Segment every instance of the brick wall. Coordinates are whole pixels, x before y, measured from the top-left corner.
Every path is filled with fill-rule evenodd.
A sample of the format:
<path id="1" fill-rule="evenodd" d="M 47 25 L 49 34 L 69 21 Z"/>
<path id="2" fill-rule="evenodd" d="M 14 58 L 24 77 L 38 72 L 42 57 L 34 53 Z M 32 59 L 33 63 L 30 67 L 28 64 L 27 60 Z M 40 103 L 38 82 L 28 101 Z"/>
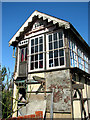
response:
<path id="1" fill-rule="evenodd" d="M 39 118 L 37 119 L 43 120 L 43 111 L 36 111 L 35 114 L 28 115 L 16 117 L 6 119 L 8 120 L 21 120 L 28 119 L 33 120 L 35 118 Z M 5 119 L 1 119 L 4 120 L 5 120 Z"/>

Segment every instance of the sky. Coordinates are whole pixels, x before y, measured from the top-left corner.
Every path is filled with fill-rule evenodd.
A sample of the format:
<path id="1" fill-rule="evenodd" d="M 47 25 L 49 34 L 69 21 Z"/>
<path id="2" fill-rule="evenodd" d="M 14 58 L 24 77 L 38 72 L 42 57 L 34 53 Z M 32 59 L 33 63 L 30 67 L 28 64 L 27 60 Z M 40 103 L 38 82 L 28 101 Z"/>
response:
<path id="1" fill-rule="evenodd" d="M 8 68 L 9 67 L 12 73 L 14 70 L 15 60 L 16 59 L 12 57 L 13 49 L 13 47 L 9 47 L 8 41 L 9 43 L 9 41 L 13 36 L 16 32 L 27 19 L 35 10 L 37 10 L 44 13 L 60 18 L 69 22 L 74 26 L 79 33 L 84 39 L 88 44 L 88 2 L 6 2 L 2 2 L 2 67 L 5 66 Z"/>

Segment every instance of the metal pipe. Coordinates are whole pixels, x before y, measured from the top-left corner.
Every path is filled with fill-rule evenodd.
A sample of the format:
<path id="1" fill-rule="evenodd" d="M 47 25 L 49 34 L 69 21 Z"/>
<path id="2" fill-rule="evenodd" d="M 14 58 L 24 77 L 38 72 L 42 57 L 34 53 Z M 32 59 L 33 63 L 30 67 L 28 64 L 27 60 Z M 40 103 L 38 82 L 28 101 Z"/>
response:
<path id="1" fill-rule="evenodd" d="M 15 49 L 15 47 L 13 47 L 13 53 L 12 57 L 15 58 L 16 58 L 16 55 L 14 55 Z"/>

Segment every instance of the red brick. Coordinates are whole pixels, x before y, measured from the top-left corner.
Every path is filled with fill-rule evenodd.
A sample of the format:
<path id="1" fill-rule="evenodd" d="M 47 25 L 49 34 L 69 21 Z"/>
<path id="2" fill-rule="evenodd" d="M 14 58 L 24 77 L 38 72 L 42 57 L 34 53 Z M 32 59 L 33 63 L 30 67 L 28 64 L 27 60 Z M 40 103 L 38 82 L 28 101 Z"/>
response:
<path id="1" fill-rule="evenodd" d="M 35 114 L 36 114 L 36 118 L 43 118 L 43 111 L 36 111 Z"/>

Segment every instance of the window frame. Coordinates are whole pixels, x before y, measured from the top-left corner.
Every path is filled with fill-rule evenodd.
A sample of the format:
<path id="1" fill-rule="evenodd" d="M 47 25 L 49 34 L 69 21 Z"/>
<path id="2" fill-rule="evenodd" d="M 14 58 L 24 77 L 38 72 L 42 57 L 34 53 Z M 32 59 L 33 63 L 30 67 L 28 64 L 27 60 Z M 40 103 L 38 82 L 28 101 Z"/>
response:
<path id="1" fill-rule="evenodd" d="M 46 69 L 49 70 L 55 69 L 62 68 L 66 66 L 66 60 L 65 53 L 65 49 L 64 36 L 63 30 L 62 29 L 60 30 L 54 31 L 46 34 Z M 49 67 L 49 52 L 52 51 L 53 51 L 53 53 L 54 55 L 54 51 L 57 50 L 58 50 L 58 54 L 59 54 L 59 50 L 62 49 L 64 50 L 64 65 L 62 65 L 60 66 L 60 62 L 59 64 L 60 60 L 59 61 L 58 60 L 59 66 L 57 66 Z M 49 46 L 48 37 L 49 35 L 53 35 L 51 36 L 53 37 L 55 33 L 60 33 L 58 32 L 62 32 L 63 46 L 64 47 L 59 48 L 61 47 L 59 47 L 55 49 L 54 50 L 54 46 L 52 50 L 49 50 Z M 63 57 L 58 56 L 57 58 L 59 59 Z M 53 61 L 54 61 L 54 57 L 55 58 L 53 55 Z M 58 41 L 60 40 L 58 39 L 57 37 Z M 57 34 L 57 36 L 58 36 L 58 35 Z M 56 40 L 55 39 L 55 41 L 56 41 Z"/>
<path id="2" fill-rule="evenodd" d="M 44 44 L 45 40 L 44 40 L 44 34 L 39 35 L 32 37 L 29 39 L 29 54 L 28 57 L 29 57 L 29 62 L 28 62 L 29 66 L 28 66 L 28 72 L 35 72 L 35 71 L 41 71 L 44 70 L 45 67 L 45 43 Z M 31 66 L 31 41 L 33 39 L 35 40 L 35 38 L 40 38 L 40 37 L 43 37 L 43 43 L 42 44 L 43 44 L 43 51 L 40 52 L 37 52 L 36 54 L 38 54 L 39 55 L 40 53 L 43 53 L 43 59 L 42 60 L 43 60 L 43 68 L 39 68 L 39 67 L 36 70 L 34 65 L 34 69 L 32 70 L 30 69 L 30 66 Z M 35 60 L 34 60 L 34 64 L 35 64 Z M 39 46 L 39 43 L 38 43 L 38 46 Z M 35 53 L 32 54 L 35 55 Z M 39 59 L 38 59 L 38 62 L 39 62 Z M 36 47 L 34 46 L 34 47 Z M 39 48 L 38 49 L 39 50 Z M 39 57 L 38 57 L 39 58 Z"/>
<path id="3" fill-rule="evenodd" d="M 28 59 L 28 57 L 26 57 L 26 51 L 25 51 L 27 49 L 27 54 L 28 54 L 28 47 L 27 46 L 24 46 L 19 48 L 19 63 L 27 62 Z M 21 51 L 23 49 L 23 61 L 21 60 L 21 57 L 22 57 L 21 55 L 22 55 Z M 26 57 L 26 58 L 25 57 Z M 26 58 L 27 58 L 27 59 Z M 26 59 L 26 60 L 25 60 Z"/>
<path id="4" fill-rule="evenodd" d="M 88 73 L 89 72 L 88 65 L 88 57 L 80 46 L 76 44 L 76 43 L 74 39 L 73 41 L 72 36 L 69 36 L 69 49 L 71 54 L 71 51 L 75 53 L 77 57 L 77 66 L 74 66 L 73 61 L 73 57 L 70 56 L 70 67 L 72 68 L 76 67 Z M 72 44 L 75 44 L 75 46 L 76 50 L 74 51 L 73 47 L 72 49 Z M 86 56 L 86 60 L 85 61 L 84 56 Z M 86 68 L 85 66 L 85 62 L 87 66 Z M 71 59 L 72 61 L 72 66 L 71 63 Z"/>

